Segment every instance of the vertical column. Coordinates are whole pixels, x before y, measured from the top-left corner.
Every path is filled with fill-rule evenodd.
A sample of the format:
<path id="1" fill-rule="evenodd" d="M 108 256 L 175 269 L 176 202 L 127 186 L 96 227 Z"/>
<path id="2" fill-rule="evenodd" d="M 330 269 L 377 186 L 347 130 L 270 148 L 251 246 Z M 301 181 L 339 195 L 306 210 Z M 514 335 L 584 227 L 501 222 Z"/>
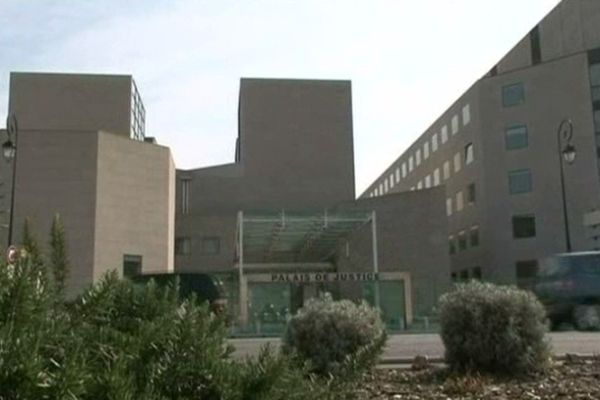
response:
<path id="1" fill-rule="evenodd" d="M 373 273 L 377 276 L 379 272 L 378 257 L 377 233 L 376 212 L 374 209 L 371 216 L 372 234 L 372 243 L 373 265 Z M 375 307 L 380 308 L 380 303 L 379 278 L 375 282 Z"/>
<path id="2" fill-rule="evenodd" d="M 248 298 L 247 281 L 244 275 L 244 247 L 243 238 L 244 228 L 243 211 L 238 211 L 238 249 L 239 253 L 238 268 L 238 282 L 239 294 L 240 326 L 242 329 L 246 327 L 248 322 Z"/>

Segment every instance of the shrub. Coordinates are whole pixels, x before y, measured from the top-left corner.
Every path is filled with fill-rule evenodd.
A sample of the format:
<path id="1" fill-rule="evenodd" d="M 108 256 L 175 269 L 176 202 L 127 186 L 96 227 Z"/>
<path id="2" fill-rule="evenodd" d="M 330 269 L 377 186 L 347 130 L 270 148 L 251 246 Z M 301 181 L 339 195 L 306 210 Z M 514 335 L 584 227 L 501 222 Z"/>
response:
<path id="1" fill-rule="evenodd" d="M 543 371 L 548 365 L 550 348 L 544 337 L 546 330 L 546 317 L 544 308 L 532 293 L 512 287 L 496 286 L 488 283 L 473 282 L 457 285 L 456 290 L 441 297 L 440 306 L 441 337 L 444 344 L 446 361 L 452 369 L 460 371 L 473 371 L 503 374 L 518 374 Z"/>
<path id="2" fill-rule="evenodd" d="M 349 377 L 361 373 L 374 366 L 382 352 L 387 338 L 384 325 L 380 317 L 379 312 L 372 308 L 365 302 L 355 304 L 349 300 L 333 301 L 330 295 L 326 294 L 322 297 L 310 300 L 288 323 L 283 339 L 282 351 L 287 354 L 293 354 L 301 360 L 306 360 L 310 362 L 312 372 L 322 375 L 330 374 L 341 377 Z"/>

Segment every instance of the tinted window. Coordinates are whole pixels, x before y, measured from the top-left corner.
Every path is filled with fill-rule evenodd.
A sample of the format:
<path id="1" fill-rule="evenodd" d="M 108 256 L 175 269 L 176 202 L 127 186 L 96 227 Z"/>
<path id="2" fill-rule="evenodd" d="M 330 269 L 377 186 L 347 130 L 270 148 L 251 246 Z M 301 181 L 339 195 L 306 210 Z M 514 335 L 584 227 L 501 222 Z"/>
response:
<path id="1" fill-rule="evenodd" d="M 504 107 L 508 107 L 518 105 L 524 102 L 524 97 L 525 93 L 524 91 L 524 87 L 522 83 L 518 83 L 512 85 L 504 86 L 502 89 L 502 98 Z"/>
<path id="2" fill-rule="evenodd" d="M 523 148 L 528 146 L 528 135 L 527 126 L 523 125 L 516 126 L 510 127 L 506 129 L 506 150 L 513 150 Z"/>
<path id="3" fill-rule="evenodd" d="M 513 232 L 513 238 L 528 238 L 536 236 L 535 217 L 532 215 L 522 215 L 518 216 L 513 216 L 512 220 Z"/>
<path id="4" fill-rule="evenodd" d="M 522 169 L 524 170 L 511 171 L 508 176 L 509 180 L 509 190 L 510 194 L 517 194 L 531 192 L 532 188 L 532 180 L 531 173 L 529 169 Z"/>

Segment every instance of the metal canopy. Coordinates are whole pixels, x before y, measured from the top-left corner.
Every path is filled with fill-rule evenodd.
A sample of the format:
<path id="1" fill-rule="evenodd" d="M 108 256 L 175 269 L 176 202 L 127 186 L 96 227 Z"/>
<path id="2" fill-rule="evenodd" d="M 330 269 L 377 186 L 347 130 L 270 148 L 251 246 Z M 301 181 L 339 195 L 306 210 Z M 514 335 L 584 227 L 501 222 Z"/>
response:
<path id="1" fill-rule="evenodd" d="M 284 211 L 268 213 L 257 213 L 239 212 L 238 217 L 238 250 L 242 247 L 243 263 L 311 263 L 328 261 L 335 252 L 339 241 L 372 220 L 373 213 L 362 211 L 338 211 L 334 212 L 326 211 L 319 213 L 288 213 Z"/>

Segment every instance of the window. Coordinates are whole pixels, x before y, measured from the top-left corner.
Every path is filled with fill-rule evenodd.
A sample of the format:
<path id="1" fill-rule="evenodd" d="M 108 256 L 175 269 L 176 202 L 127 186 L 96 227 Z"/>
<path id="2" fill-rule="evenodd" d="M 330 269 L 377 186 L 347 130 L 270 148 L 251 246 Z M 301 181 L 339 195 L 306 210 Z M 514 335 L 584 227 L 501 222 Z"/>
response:
<path id="1" fill-rule="evenodd" d="M 397 167 L 395 173 L 396 183 L 399 183 L 400 181 L 400 169 L 398 168 Z"/>
<path id="2" fill-rule="evenodd" d="M 528 133 L 526 125 L 516 125 L 507 128 L 505 132 L 506 134 L 506 150 L 514 150 L 524 148 L 528 146 Z"/>
<path id="3" fill-rule="evenodd" d="M 443 165 L 443 176 L 444 180 L 446 180 L 450 178 L 450 165 L 449 161 L 445 161 Z"/>
<path id="4" fill-rule="evenodd" d="M 600 64 L 594 64 L 590 66 L 590 80 L 592 88 L 592 99 L 594 103 L 600 101 Z"/>
<path id="5" fill-rule="evenodd" d="M 475 183 L 472 183 L 468 185 L 467 190 L 467 203 L 470 204 L 474 204 L 476 201 L 476 192 Z"/>
<path id="6" fill-rule="evenodd" d="M 468 143 L 465 147 L 465 165 L 468 165 L 472 163 L 474 159 L 473 146 L 473 144 L 472 143 Z"/>
<path id="7" fill-rule="evenodd" d="M 175 254 L 178 255 L 187 255 L 191 254 L 191 241 L 190 237 L 177 237 L 175 240 Z"/>
<path id="8" fill-rule="evenodd" d="M 479 226 L 475 225 L 476 226 L 471 227 L 469 234 L 469 243 L 470 247 L 478 247 L 479 245 Z"/>
<path id="9" fill-rule="evenodd" d="M 518 215 L 518 216 L 512 216 L 513 237 L 518 239 L 521 238 L 530 238 L 536 236 L 536 232 L 535 219 L 534 215 Z"/>
<path id="10" fill-rule="evenodd" d="M 451 272 L 451 280 L 454 282 L 456 282 L 458 278 L 457 277 L 457 273 L 453 272 L 452 274 Z"/>
<path id="11" fill-rule="evenodd" d="M 421 163 L 421 151 L 419 148 L 417 151 L 416 149 L 415 156 L 416 162 L 416 166 L 419 166 Z"/>
<path id="12" fill-rule="evenodd" d="M 468 104 L 464 106 L 462 110 L 462 114 L 463 126 L 465 126 L 469 124 L 471 119 L 470 112 L 470 105 Z"/>
<path id="13" fill-rule="evenodd" d="M 456 253 L 456 246 L 455 239 L 453 235 L 450 235 L 449 238 L 449 254 L 453 255 L 454 254 Z"/>
<path id="14" fill-rule="evenodd" d="M 538 270 L 538 264 L 537 260 L 527 260 L 523 261 L 516 261 L 516 275 L 517 279 L 524 279 L 535 278 L 537 274 Z"/>
<path id="15" fill-rule="evenodd" d="M 428 159 L 429 157 L 429 143 L 428 141 L 424 143 L 423 148 L 423 154 L 424 160 Z"/>
<path id="16" fill-rule="evenodd" d="M 385 178 L 383 183 L 384 187 L 384 193 L 387 193 L 389 188 L 388 185 L 388 180 L 386 179 Z"/>
<path id="17" fill-rule="evenodd" d="M 182 178 L 181 181 L 181 211 L 183 215 L 185 215 L 189 214 L 189 193 L 190 179 L 188 178 Z"/>
<path id="18" fill-rule="evenodd" d="M 466 232 L 463 230 L 458 233 L 458 250 L 461 251 L 465 251 L 467 248 L 467 239 Z"/>
<path id="19" fill-rule="evenodd" d="M 380 195 L 383 195 L 384 193 L 384 188 L 382 183 L 380 183 L 379 187 L 379 191 Z"/>
<path id="20" fill-rule="evenodd" d="M 394 174 L 392 174 L 394 173 L 390 174 L 389 179 L 389 185 L 390 189 L 394 187 Z"/>
<path id="21" fill-rule="evenodd" d="M 534 283 L 536 277 L 538 273 L 538 264 L 537 260 L 525 260 L 521 261 L 516 261 L 515 268 L 517 284 L 520 288 L 530 288 Z"/>
<path id="22" fill-rule="evenodd" d="M 220 239 L 217 237 L 202 237 L 200 241 L 200 255 L 215 255 L 220 253 Z"/>
<path id="23" fill-rule="evenodd" d="M 459 152 L 460 153 L 456 153 L 454 157 L 454 172 L 456 173 L 460 171 L 461 169 L 461 153 Z"/>
<path id="24" fill-rule="evenodd" d="M 458 115 L 454 115 L 451 121 L 452 136 L 458 133 L 459 129 L 459 117 Z"/>
<path id="25" fill-rule="evenodd" d="M 407 175 L 407 167 L 406 162 L 403 162 L 402 165 L 402 178 L 405 178 Z"/>
<path id="26" fill-rule="evenodd" d="M 430 188 L 431 186 L 431 175 L 427 175 L 425 178 L 425 188 Z"/>
<path id="27" fill-rule="evenodd" d="M 509 172 L 508 176 L 509 182 L 509 190 L 510 194 L 516 194 L 527 193 L 532 191 L 532 180 L 531 173 L 529 169 L 518 170 Z"/>
<path id="28" fill-rule="evenodd" d="M 437 151 L 438 147 L 438 137 L 437 133 L 434 133 L 432 136 L 432 152 L 433 152 Z"/>
<path id="29" fill-rule="evenodd" d="M 464 192 L 460 191 L 456 193 L 456 211 L 462 211 L 464 206 L 463 197 L 463 193 Z"/>
<path id="30" fill-rule="evenodd" d="M 472 279 L 477 280 L 481 280 L 482 278 L 482 271 L 481 267 L 476 267 L 472 268 Z"/>
<path id="31" fill-rule="evenodd" d="M 502 99 L 504 107 L 509 107 L 518 105 L 523 103 L 525 95 L 523 83 L 511 84 L 513 85 L 504 86 L 502 89 Z"/>
<path id="32" fill-rule="evenodd" d="M 421 180 L 419 180 L 417 184 L 417 190 L 421 190 L 423 188 L 423 184 Z"/>
<path id="33" fill-rule="evenodd" d="M 409 172 L 412 172 L 414 168 L 414 161 L 413 156 L 410 156 L 409 159 L 408 168 Z"/>
<path id="34" fill-rule="evenodd" d="M 433 184 L 434 186 L 438 186 L 440 183 L 440 170 L 441 169 L 437 168 L 434 170 L 433 177 Z"/>
<path id="35" fill-rule="evenodd" d="M 540 36 L 539 25 L 537 25 L 530 31 L 529 38 L 530 38 L 532 65 L 538 65 L 541 61 L 541 51 Z"/>
<path id="36" fill-rule="evenodd" d="M 460 279 L 465 282 L 469 280 L 469 273 L 468 269 L 465 269 L 460 272 Z"/>
<path id="37" fill-rule="evenodd" d="M 376 196 L 380 195 L 379 194 L 378 188 L 375 188 L 374 191 L 374 195 Z"/>
<path id="38" fill-rule="evenodd" d="M 123 255 L 123 277 L 133 277 L 142 274 L 142 256 L 138 255 Z"/>
<path id="39" fill-rule="evenodd" d="M 448 129 L 446 125 L 444 125 L 441 130 L 441 143 L 443 144 L 447 142 L 448 138 Z"/>
<path id="40" fill-rule="evenodd" d="M 447 198 L 446 202 L 447 216 L 451 216 L 452 214 L 452 198 Z"/>

